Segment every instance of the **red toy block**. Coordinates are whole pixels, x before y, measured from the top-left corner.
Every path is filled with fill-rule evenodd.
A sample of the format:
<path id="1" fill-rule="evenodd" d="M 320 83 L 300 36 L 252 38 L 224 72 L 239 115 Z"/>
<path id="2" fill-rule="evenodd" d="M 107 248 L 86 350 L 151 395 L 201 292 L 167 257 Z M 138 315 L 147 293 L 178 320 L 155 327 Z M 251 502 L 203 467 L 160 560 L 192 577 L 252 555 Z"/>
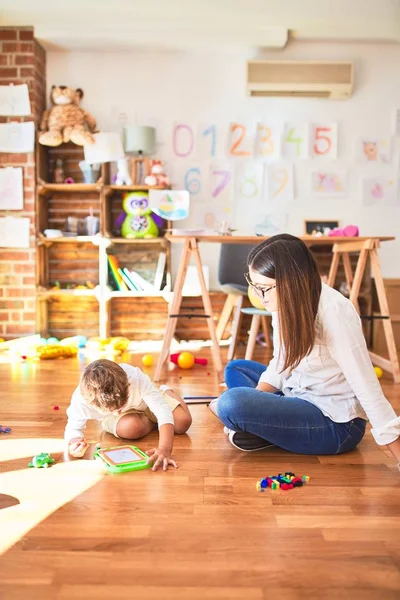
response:
<path id="1" fill-rule="evenodd" d="M 294 487 L 293 483 L 281 483 L 281 486 L 280 486 L 282 490 L 288 490 L 293 488 Z"/>

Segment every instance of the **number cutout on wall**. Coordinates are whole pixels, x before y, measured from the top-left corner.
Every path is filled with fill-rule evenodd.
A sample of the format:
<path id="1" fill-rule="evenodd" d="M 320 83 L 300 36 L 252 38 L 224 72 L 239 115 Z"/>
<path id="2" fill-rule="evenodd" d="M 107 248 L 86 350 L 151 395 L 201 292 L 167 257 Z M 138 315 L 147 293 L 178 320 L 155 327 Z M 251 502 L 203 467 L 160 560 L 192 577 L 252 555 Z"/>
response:
<path id="1" fill-rule="evenodd" d="M 289 160 L 304 159 L 308 158 L 309 154 L 309 128 L 308 124 L 298 124 L 286 123 L 284 128 L 282 145 L 284 158 Z"/>
<path id="2" fill-rule="evenodd" d="M 229 148 L 228 152 L 229 156 L 239 158 L 250 158 L 253 153 L 253 135 L 248 125 L 238 122 L 230 123 L 229 138 Z"/>
<path id="3" fill-rule="evenodd" d="M 312 129 L 312 137 L 311 141 L 312 153 L 314 157 L 322 157 L 332 159 L 336 159 L 338 150 L 338 127 L 337 123 L 333 123 L 325 124 L 319 123 L 317 124 L 313 124 Z"/>
<path id="4" fill-rule="evenodd" d="M 172 140 L 172 144 L 173 154 L 177 157 L 182 158 L 186 158 L 193 157 L 195 150 L 196 135 L 195 134 L 195 128 L 187 124 L 183 123 L 176 123 L 173 127 Z"/>
<path id="5" fill-rule="evenodd" d="M 263 122 L 258 122 L 257 124 L 255 144 L 255 154 L 256 158 L 267 160 L 272 160 L 280 157 L 280 133 L 277 126 Z"/>
<path id="6" fill-rule="evenodd" d="M 283 202 L 288 201 L 292 201 L 294 197 L 294 184 L 293 165 L 284 161 L 281 161 L 269 166 L 267 172 L 267 191 L 269 200 Z"/>

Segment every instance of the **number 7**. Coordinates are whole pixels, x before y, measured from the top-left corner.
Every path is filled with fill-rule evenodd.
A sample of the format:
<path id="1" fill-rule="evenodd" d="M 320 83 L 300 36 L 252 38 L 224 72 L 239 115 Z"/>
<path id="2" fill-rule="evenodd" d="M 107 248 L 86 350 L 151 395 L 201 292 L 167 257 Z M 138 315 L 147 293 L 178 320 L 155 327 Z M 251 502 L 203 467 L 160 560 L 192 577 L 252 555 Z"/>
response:
<path id="1" fill-rule="evenodd" d="M 217 171 L 212 171 L 212 175 L 221 175 L 222 177 L 221 181 L 219 182 L 217 186 L 212 193 L 212 195 L 215 199 L 225 188 L 230 183 L 231 179 L 231 174 L 229 171 L 225 170 L 219 170 Z"/>

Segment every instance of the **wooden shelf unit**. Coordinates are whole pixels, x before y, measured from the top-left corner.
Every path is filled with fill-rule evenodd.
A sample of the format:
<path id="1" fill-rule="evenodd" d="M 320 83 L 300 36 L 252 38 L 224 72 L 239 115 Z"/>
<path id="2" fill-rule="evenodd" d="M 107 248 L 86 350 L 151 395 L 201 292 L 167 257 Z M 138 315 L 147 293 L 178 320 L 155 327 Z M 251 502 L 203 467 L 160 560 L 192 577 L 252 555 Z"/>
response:
<path id="1" fill-rule="evenodd" d="M 91 184 L 84 183 L 78 163 L 84 159 L 83 148 L 68 143 L 55 148 L 46 148 L 37 144 L 37 185 L 36 202 L 37 268 L 36 280 L 37 288 L 37 331 L 44 335 L 64 337 L 80 333 L 84 335 L 106 337 L 114 334 L 112 320 L 108 317 L 118 302 L 119 322 L 123 322 L 135 309 L 132 299 L 142 303 L 148 298 L 165 303 L 168 297 L 163 291 L 151 293 L 113 291 L 108 283 L 107 253 L 114 254 L 121 259 L 121 266 L 129 264 L 136 269 L 140 265 L 149 271 L 156 266 L 160 252 L 166 252 L 166 263 L 162 287 L 171 285 L 171 260 L 170 245 L 164 237 L 149 239 L 127 239 L 118 235 L 119 231 L 114 225 L 115 218 L 121 213 L 123 193 L 131 191 L 149 191 L 149 186 L 111 186 L 110 164 L 103 164 L 98 182 Z M 67 216 L 83 219 L 91 213 L 99 218 L 99 233 L 95 236 L 82 235 L 47 238 L 44 234 L 45 229 L 66 230 Z M 57 157 L 64 160 L 65 177 L 72 177 L 76 183 L 51 183 L 51 175 Z M 90 286 L 86 289 L 74 289 L 73 285 L 86 285 L 88 281 Z"/>

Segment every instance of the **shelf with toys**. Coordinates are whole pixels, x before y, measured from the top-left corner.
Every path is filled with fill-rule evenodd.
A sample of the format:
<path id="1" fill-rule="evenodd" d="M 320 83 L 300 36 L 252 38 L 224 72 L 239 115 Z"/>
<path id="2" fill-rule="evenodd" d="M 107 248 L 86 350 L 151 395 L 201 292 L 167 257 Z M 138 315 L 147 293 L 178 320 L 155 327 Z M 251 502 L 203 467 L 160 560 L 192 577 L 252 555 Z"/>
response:
<path id="1" fill-rule="evenodd" d="M 117 314 L 117 328 L 136 310 L 131 303 L 133 299 L 142 302 L 149 298 L 153 301 L 167 302 L 171 283 L 170 245 L 164 235 L 171 223 L 161 220 L 154 222 L 152 213 L 144 208 L 149 190 L 154 188 L 147 185 L 113 185 L 109 163 L 102 164 L 92 183 L 85 183 L 79 164 L 83 159 L 83 148 L 69 143 L 55 147 L 38 147 L 38 175 L 36 201 L 37 211 L 36 229 L 37 239 L 37 323 L 40 334 L 64 337 L 81 333 L 83 327 L 86 335 L 107 337 L 113 335 L 113 321 L 110 315 L 111 311 Z M 121 263 L 119 268 L 138 272 L 139 278 L 144 275 L 143 282 L 119 287 L 108 271 L 109 255 Z M 57 167 L 59 182 L 54 181 Z M 154 189 L 166 189 L 156 185 Z M 145 328 L 145 321 L 142 316 L 141 321 Z M 62 177 L 70 183 L 61 182 Z M 124 273 L 125 282 L 129 276 Z"/>

